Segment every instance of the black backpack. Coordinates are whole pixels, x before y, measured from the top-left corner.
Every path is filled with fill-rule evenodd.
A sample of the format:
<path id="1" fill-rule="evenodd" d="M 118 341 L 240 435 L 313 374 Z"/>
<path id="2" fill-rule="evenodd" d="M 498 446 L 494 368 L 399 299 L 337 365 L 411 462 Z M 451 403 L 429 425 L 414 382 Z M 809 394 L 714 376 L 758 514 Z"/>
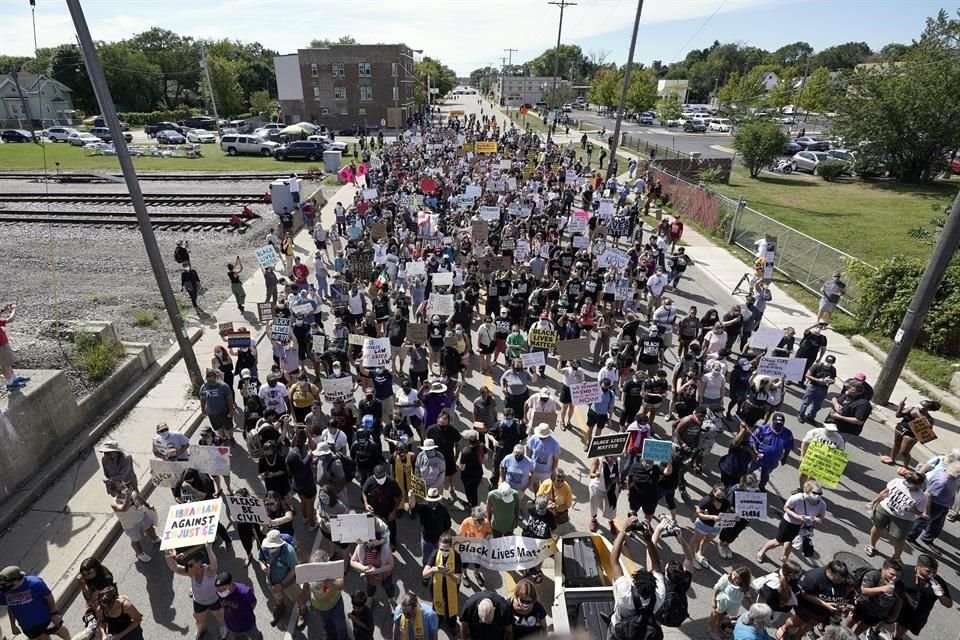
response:
<path id="1" fill-rule="evenodd" d="M 357 439 L 351 452 L 357 465 L 364 467 L 373 467 L 377 462 L 377 457 L 375 449 L 375 443 L 368 437 L 362 437 Z"/>
<path id="2" fill-rule="evenodd" d="M 867 574 L 877 570 L 870 566 L 857 567 L 850 575 L 850 580 L 853 591 L 853 598 L 859 602 L 868 598 L 861 593 L 862 584 L 864 579 Z"/>
<path id="3" fill-rule="evenodd" d="M 686 575 L 679 585 L 667 580 L 667 590 L 661 607 L 656 614 L 657 621 L 664 626 L 679 628 L 682 624 L 689 617 L 687 591 L 690 586 L 690 580 Z"/>
<path id="4" fill-rule="evenodd" d="M 638 595 L 634 592 L 632 596 L 634 608 L 634 614 L 628 618 L 622 619 L 611 627 L 610 640 L 663 640 L 665 634 L 653 613 L 654 601 L 643 607 Z"/>

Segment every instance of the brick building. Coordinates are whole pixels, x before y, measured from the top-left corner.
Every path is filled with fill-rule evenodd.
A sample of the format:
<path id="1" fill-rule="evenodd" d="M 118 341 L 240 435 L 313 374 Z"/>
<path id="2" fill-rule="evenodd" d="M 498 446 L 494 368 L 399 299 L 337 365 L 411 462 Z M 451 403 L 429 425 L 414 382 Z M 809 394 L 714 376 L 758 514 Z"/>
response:
<path id="1" fill-rule="evenodd" d="M 334 131 L 361 126 L 375 131 L 385 121 L 387 129 L 401 127 L 407 117 L 415 111 L 412 49 L 402 44 L 378 44 L 374 45 L 335 45 L 325 48 L 300 49 L 297 53 L 274 57 L 279 100 L 285 122 L 309 121 L 328 126 Z"/>

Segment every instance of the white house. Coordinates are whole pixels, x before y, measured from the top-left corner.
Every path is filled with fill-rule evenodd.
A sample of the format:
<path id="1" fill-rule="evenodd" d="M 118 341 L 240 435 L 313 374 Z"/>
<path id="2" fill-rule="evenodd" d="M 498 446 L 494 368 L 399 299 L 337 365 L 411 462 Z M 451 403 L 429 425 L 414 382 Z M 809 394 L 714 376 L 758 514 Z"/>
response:
<path id="1" fill-rule="evenodd" d="M 72 103 L 71 89 L 62 83 L 46 76 L 28 73 L 18 73 L 17 77 L 26 105 L 25 109 L 12 74 L 0 74 L 0 127 L 25 127 L 29 118 L 37 126 L 47 126 L 53 124 L 71 124 L 75 115 Z"/>

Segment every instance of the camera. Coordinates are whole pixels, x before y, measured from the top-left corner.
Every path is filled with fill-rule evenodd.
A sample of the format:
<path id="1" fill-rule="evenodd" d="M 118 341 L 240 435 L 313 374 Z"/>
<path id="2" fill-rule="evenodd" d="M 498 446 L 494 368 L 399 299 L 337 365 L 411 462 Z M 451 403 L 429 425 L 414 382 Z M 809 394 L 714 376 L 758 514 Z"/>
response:
<path id="1" fill-rule="evenodd" d="M 681 529 L 679 525 L 672 519 L 667 519 L 667 526 L 661 534 L 661 538 L 672 537 L 676 537 L 680 535 Z"/>
<path id="2" fill-rule="evenodd" d="M 624 529 L 624 533 L 639 532 L 648 537 L 653 532 L 651 531 L 648 523 L 642 519 L 637 519 L 636 521 L 628 525 Z M 635 512 L 628 512 L 628 518 L 632 517 L 636 519 L 637 515 Z"/>

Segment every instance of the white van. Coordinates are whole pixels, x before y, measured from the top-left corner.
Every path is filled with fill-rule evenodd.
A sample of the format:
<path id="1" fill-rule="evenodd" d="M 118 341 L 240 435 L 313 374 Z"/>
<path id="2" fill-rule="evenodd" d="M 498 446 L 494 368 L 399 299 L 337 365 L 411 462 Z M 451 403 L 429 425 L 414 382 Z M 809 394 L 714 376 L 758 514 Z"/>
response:
<path id="1" fill-rule="evenodd" d="M 710 120 L 709 119 L 708 130 L 722 132 L 730 132 L 733 126 L 733 124 L 731 120 L 727 118 L 715 118 Z"/>
<path id="2" fill-rule="evenodd" d="M 234 156 L 241 154 L 254 154 L 269 157 L 273 156 L 274 150 L 280 146 L 278 143 L 262 139 L 254 135 L 226 134 L 221 137 L 220 145 L 222 150 L 229 155 Z"/>

